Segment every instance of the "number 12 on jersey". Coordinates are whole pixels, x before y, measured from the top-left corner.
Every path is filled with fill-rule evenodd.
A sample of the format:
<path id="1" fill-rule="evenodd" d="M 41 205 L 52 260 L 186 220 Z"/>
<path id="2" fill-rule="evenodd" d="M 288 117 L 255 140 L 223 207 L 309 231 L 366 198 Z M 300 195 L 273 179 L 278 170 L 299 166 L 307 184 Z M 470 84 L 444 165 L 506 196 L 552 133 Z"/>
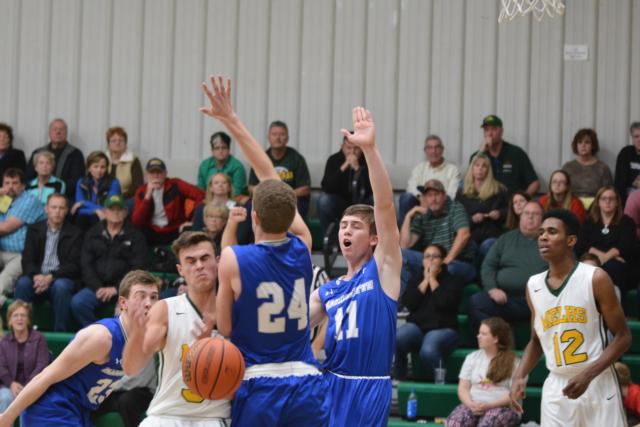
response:
<path id="1" fill-rule="evenodd" d="M 344 320 L 345 312 L 348 317 L 347 322 L 346 339 L 358 338 L 359 334 L 359 331 L 357 327 L 357 300 L 352 300 L 344 311 L 342 306 L 338 308 L 335 315 L 336 335 L 336 340 L 338 341 L 342 340 L 344 336 L 342 328 Z"/>

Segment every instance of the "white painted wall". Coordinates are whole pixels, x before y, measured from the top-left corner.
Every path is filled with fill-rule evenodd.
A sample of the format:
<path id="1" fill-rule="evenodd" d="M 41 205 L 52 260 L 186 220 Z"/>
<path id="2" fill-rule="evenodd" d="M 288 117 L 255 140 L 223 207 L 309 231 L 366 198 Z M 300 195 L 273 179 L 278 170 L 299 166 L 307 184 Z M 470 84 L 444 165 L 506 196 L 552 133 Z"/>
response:
<path id="1" fill-rule="evenodd" d="M 325 158 L 340 145 L 339 129 L 350 125 L 350 107 L 363 103 L 372 110 L 377 121 L 380 147 L 396 188 L 404 187 L 411 168 L 422 158 L 422 142 L 427 133 L 437 133 L 444 139 L 447 159 L 463 165 L 481 141 L 480 121 L 485 114 L 496 113 L 505 121 L 505 139 L 526 148 L 543 180 L 572 155 L 569 144 L 577 128 L 595 126 L 601 140 L 601 157 L 612 166 L 618 150 L 628 142 L 628 123 L 640 118 L 640 0 L 566 0 L 566 17 L 537 23 L 531 17 L 497 25 L 500 0 L 0 0 L 0 120 L 14 126 L 17 146 L 28 152 L 46 142 L 48 120 L 60 116 L 70 124 L 70 141 L 87 152 L 105 147 L 104 134 L 108 126 L 123 125 L 130 135 L 130 146 L 145 160 L 154 155 L 167 159 L 172 173 L 194 181 L 198 163 L 209 153 L 207 136 L 221 127 L 197 113 L 204 100 L 198 84 L 212 71 L 234 78 L 236 108 L 250 130 L 264 142 L 268 123 L 278 118 L 290 124 L 291 145 L 304 153 L 312 171 L 313 186 L 319 186 Z M 586 44 L 589 49 L 588 61 L 563 61 L 563 44 Z"/>

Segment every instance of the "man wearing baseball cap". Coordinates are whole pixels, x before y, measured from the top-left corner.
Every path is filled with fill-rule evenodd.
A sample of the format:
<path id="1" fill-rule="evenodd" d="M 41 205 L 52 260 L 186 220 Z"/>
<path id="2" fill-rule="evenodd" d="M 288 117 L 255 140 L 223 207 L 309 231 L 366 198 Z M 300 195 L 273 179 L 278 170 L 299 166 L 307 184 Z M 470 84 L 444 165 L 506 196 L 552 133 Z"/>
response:
<path id="1" fill-rule="evenodd" d="M 404 290 L 408 282 L 422 273 L 422 251 L 431 244 L 439 244 L 447 250 L 447 255 L 443 262 L 448 268 L 449 273 L 459 277 L 468 283 L 475 277 L 476 273 L 473 265 L 474 257 L 474 251 L 468 244 L 471 236 L 468 216 L 463 205 L 447 196 L 445 187 L 440 180 L 431 179 L 417 189 L 422 195 L 420 205 L 413 208 L 407 213 L 401 227 L 400 240 L 403 258 L 403 266 L 401 281 Z"/>
<path id="2" fill-rule="evenodd" d="M 178 237 L 180 226 L 189 220 L 185 207 L 185 201 L 190 200 L 196 206 L 201 203 L 204 198 L 205 194 L 201 189 L 178 178 L 168 178 L 166 165 L 160 158 L 151 158 L 146 165 L 146 174 L 147 182 L 138 188 L 134 196 L 134 208 L 132 218 L 133 224 L 145 233 L 148 243 L 153 246 L 169 244 Z"/>
<path id="3" fill-rule="evenodd" d="M 526 152 L 519 147 L 503 140 L 503 121 L 497 116 L 492 114 L 485 117 L 482 122 L 481 127 L 483 128 L 484 138 L 480 151 L 485 152 L 489 157 L 491 161 L 493 173 L 496 179 L 507 187 L 510 194 L 516 191 L 526 191 L 531 197 L 535 196 L 540 187 L 540 184 L 532 164 Z M 475 156 L 476 152 L 471 157 Z"/>

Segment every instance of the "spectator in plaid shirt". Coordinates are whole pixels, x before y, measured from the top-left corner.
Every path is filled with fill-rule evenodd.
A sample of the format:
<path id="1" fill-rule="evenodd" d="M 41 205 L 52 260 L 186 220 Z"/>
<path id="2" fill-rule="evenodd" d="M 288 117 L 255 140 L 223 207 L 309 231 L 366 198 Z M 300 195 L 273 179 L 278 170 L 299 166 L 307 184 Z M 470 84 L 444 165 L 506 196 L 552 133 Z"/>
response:
<path id="1" fill-rule="evenodd" d="M 39 200 L 25 191 L 24 173 L 20 169 L 10 168 L 3 174 L 3 183 L 0 193 L 1 198 L 0 205 L 0 269 L 0 306 L 4 303 L 7 294 L 12 292 L 16 280 L 22 273 L 21 259 L 26 237 L 27 226 L 41 220 L 45 219 L 45 213 Z"/>

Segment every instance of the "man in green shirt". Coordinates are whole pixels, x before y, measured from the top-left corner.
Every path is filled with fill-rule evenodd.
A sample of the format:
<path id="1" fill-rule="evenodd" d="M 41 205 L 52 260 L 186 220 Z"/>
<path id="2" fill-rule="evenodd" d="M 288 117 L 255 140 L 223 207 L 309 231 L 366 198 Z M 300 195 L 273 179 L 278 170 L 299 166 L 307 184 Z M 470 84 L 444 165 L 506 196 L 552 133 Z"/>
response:
<path id="1" fill-rule="evenodd" d="M 309 171 L 305 159 L 299 152 L 292 148 L 287 146 L 289 139 L 287 125 L 281 121 L 274 121 L 269 125 L 268 140 L 270 147 L 266 151 L 281 179 L 293 188 L 297 198 L 297 205 L 300 215 L 306 219 L 309 207 L 309 200 L 311 191 Z M 249 194 L 252 194 L 253 189 L 259 182 L 252 168 L 249 179 Z"/>
<path id="2" fill-rule="evenodd" d="M 198 173 L 197 186 L 206 192 L 209 185 L 210 178 L 217 173 L 223 173 L 227 175 L 231 178 L 232 186 L 232 196 L 239 204 L 245 204 L 248 200 L 246 180 L 246 172 L 244 166 L 240 161 L 230 154 L 230 150 L 231 138 L 224 132 L 216 132 L 211 136 L 210 141 L 212 157 L 205 159 L 200 165 Z"/>
<path id="3" fill-rule="evenodd" d="M 538 203 L 533 201 L 526 204 L 520 217 L 519 228 L 503 234 L 490 249 L 482 264 L 481 271 L 481 277 L 484 291 L 475 294 L 471 297 L 469 309 L 470 320 L 474 333 L 478 330 L 481 321 L 487 318 L 495 316 L 500 317 L 509 322 L 520 321 L 529 321 L 531 316 L 525 296 L 525 290 L 529 277 L 547 269 L 547 264 L 539 255 L 537 240 L 542 220 L 543 210 Z"/>
<path id="4" fill-rule="evenodd" d="M 502 120 L 493 114 L 485 117 L 481 126 L 483 128 L 484 140 L 480 151 L 485 152 L 489 157 L 491 161 L 493 173 L 496 179 L 507 187 L 510 194 L 516 191 L 526 191 L 530 196 L 534 197 L 540 188 L 540 184 L 532 164 L 526 152 L 519 147 L 502 140 L 503 133 Z M 471 158 L 476 154 L 474 153 Z"/>

